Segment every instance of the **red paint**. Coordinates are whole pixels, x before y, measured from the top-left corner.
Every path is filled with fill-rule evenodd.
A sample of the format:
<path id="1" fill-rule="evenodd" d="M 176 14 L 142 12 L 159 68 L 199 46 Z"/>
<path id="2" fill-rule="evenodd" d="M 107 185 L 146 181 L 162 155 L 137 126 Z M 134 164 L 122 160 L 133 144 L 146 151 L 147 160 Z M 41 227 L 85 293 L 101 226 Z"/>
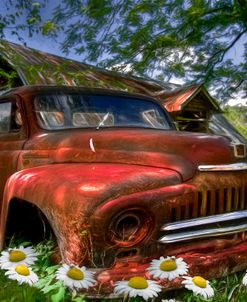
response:
<path id="1" fill-rule="evenodd" d="M 1 97 L 0 102 L 10 98 L 21 103 L 24 128 L 19 132 L 0 134 L 1 194 L 3 193 L 0 240 L 3 247 L 9 205 L 14 198 L 37 206 L 47 218 L 56 236 L 62 258 L 67 263 L 81 264 L 95 268 L 100 285 L 89 293 L 95 295 L 99 288 L 102 294 L 111 292 L 115 280 L 126 279 L 134 275 L 148 275 L 145 270 L 152 259 L 167 255 L 175 255 L 183 257 L 190 265 L 190 274 L 200 274 L 208 278 L 216 277 L 247 267 L 247 245 L 245 235 L 234 235 L 213 239 L 209 239 L 165 245 L 157 242 L 162 224 L 174 221 L 176 215 L 183 217 L 199 217 L 199 213 L 190 213 L 188 206 L 195 202 L 196 194 L 205 191 L 215 192 L 223 188 L 247 188 L 246 172 L 198 172 L 198 165 L 215 164 L 228 164 L 241 161 L 235 157 L 229 140 L 220 136 L 178 132 L 174 130 L 164 130 L 133 128 L 117 129 L 73 129 L 54 131 L 42 130 L 38 125 L 32 106 L 33 98 L 37 93 L 60 91 L 75 91 L 93 93 L 98 90 L 85 90 L 81 88 L 51 87 L 27 87 L 14 90 Z M 224 199 L 219 191 L 218 195 L 220 214 L 225 212 Z M 164 288 L 180 286 L 180 280 L 172 282 L 162 282 Z M 106 94 L 118 95 L 117 92 L 101 91 Z M 215 214 L 216 210 L 210 208 L 211 213 Z"/>

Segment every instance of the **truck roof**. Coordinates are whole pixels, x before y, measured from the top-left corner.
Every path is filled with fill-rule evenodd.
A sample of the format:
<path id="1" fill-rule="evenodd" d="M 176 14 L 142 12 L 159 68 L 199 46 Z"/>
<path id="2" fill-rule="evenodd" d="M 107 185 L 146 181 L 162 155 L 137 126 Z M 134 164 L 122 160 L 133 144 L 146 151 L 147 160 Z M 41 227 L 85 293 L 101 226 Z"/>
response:
<path id="1" fill-rule="evenodd" d="M 94 94 L 120 96 L 139 98 L 150 100 L 157 102 L 154 98 L 142 94 L 136 93 L 126 92 L 121 90 L 97 88 L 91 88 L 79 86 L 70 86 L 60 85 L 62 86 L 54 85 L 24 85 L 26 86 L 22 86 L 14 88 L 13 88 L 3 91 L 0 97 L 0 99 L 6 98 L 11 96 L 15 94 L 26 95 L 30 95 L 52 93 L 59 91 L 59 92 L 68 93 L 79 93 L 77 92 L 83 93 Z"/>

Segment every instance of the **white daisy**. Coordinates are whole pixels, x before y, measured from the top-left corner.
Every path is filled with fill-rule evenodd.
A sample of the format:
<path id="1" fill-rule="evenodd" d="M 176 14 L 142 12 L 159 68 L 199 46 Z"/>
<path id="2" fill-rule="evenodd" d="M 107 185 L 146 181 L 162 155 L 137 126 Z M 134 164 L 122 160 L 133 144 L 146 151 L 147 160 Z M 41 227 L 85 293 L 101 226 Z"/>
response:
<path id="1" fill-rule="evenodd" d="M 4 251 L 1 253 L 0 262 L 0 268 L 3 269 L 9 269 L 19 264 L 28 265 L 32 265 L 37 259 L 37 254 L 33 248 L 31 247 L 25 247 L 21 246 L 17 248 L 9 248 L 8 251 Z"/>
<path id="2" fill-rule="evenodd" d="M 210 284 L 209 285 L 209 281 L 200 276 L 196 276 L 192 277 L 184 277 L 185 280 L 181 282 L 184 284 L 185 288 L 186 288 L 193 291 L 194 294 L 203 296 L 206 299 L 214 296 L 214 291 Z"/>
<path id="3" fill-rule="evenodd" d="M 242 281 L 243 285 L 245 285 L 246 287 L 247 283 L 247 274 L 246 272 L 245 276 L 244 276 Z"/>
<path id="4" fill-rule="evenodd" d="M 150 275 L 154 277 L 155 278 L 163 279 L 167 278 L 168 280 L 172 280 L 180 276 L 185 275 L 187 274 L 188 270 L 188 265 L 184 262 L 182 258 L 176 258 L 173 256 L 171 257 L 165 257 L 167 258 L 162 257 L 161 258 L 152 260 L 150 267 L 146 269 L 149 270 Z"/>
<path id="5" fill-rule="evenodd" d="M 8 278 L 13 280 L 17 280 L 18 284 L 26 283 L 30 285 L 31 286 L 38 281 L 38 277 L 32 270 L 32 269 L 25 265 L 19 264 L 14 267 L 12 267 L 7 271 L 6 271 L 5 275 L 9 277 Z"/>
<path id="6" fill-rule="evenodd" d="M 159 292 L 162 290 L 161 286 L 154 281 L 152 280 L 146 280 L 145 278 L 138 276 L 136 276 L 131 278 L 127 281 L 117 281 L 114 289 L 114 293 L 116 294 L 132 297 L 140 296 L 141 297 L 146 301 L 150 298 L 157 297 Z"/>
<path id="7" fill-rule="evenodd" d="M 96 281 L 93 276 L 95 272 L 91 272 L 87 270 L 83 265 L 83 267 L 75 266 L 70 266 L 66 264 L 63 264 L 58 270 L 55 275 L 57 280 L 63 281 L 63 283 L 67 286 L 72 289 L 82 289 L 82 288 L 86 289 L 96 284 Z"/>

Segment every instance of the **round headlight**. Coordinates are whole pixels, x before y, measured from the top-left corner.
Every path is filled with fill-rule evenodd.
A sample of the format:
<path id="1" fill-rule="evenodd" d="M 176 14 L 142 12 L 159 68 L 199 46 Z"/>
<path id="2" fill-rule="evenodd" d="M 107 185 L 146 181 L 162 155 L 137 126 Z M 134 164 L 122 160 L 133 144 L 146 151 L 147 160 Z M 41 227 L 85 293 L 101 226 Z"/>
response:
<path id="1" fill-rule="evenodd" d="M 151 223 L 152 221 L 151 217 L 144 210 L 140 209 L 130 209 L 120 213 L 114 217 L 110 225 L 109 230 L 109 237 L 110 241 L 122 247 L 127 247 L 135 245 L 144 239 L 148 235 L 153 224 Z"/>

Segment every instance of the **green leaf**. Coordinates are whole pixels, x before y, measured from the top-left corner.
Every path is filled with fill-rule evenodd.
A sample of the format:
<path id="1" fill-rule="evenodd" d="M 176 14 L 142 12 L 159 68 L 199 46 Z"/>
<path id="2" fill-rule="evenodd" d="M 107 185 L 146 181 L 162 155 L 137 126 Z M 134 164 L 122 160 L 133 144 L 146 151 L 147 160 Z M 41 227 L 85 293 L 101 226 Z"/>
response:
<path id="1" fill-rule="evenodd" d="M 32 25 L 38 22 L 39 21 L 37 17 L 32 17 L 27 19 L 27 23 L 30 25 Z"/>
<path id="2" fill-rule="evenodd" d="M 56 27 L 55 23 L 52 22 L 52 21 L 48 21 L 44 23 L 42 27 L 42 34 L 45 35 L 49 35 L 51 33 L 56 31 Z"/>
<path id="3" fill-rule="evenodd" d="M 51 301 L 54 302 L 59 302 L 64 300 L 65 295 L 65 291 L 64 287 L 60 287 L 57 293 L 52 295 L 51 297 Z"/>

